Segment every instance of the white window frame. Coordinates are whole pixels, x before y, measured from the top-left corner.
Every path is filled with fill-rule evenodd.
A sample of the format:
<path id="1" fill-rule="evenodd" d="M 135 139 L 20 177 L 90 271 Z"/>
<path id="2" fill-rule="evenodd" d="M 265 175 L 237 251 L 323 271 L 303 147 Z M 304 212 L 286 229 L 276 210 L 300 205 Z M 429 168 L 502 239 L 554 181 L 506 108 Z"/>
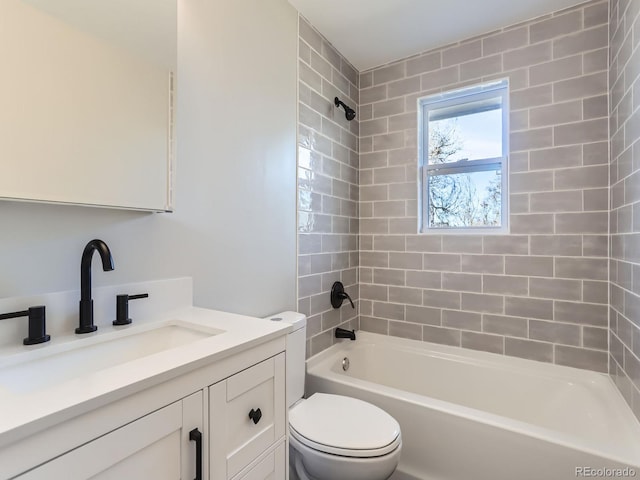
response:
<path id="1" fill-rule="evenodd" d="M 418 198 L 420 209 L 418 213 L 418 228 L 420 233 L 442 234 L 509 234 L 509 224 L 508 160 L 509 152 L 509 83 L 507 78 L 489 83 L 420 98 L 418 100 L 418 131 L 419 185 Z M 429 152 L 429 111 L 460 106 L 500 96 L 502 103 L 502 157 L 471 160 L 465 160 L 442 164 L 430 164 L 428 156 Z M 429 176 L 459 174 L 493 170 L 501 169 L 501 227 L 429 227 Z"/>

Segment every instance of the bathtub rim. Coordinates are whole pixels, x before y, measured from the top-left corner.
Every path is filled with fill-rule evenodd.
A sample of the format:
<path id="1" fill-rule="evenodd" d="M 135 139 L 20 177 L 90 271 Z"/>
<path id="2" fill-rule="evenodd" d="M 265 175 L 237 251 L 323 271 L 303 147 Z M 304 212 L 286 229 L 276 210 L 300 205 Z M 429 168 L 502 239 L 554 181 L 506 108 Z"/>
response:
<path id="1" fill-rule="evenodd" d="M 375 394 L 385 395 L 397 400 L 424 406 L 448 415 L 454 415 L 473 421 L 556 444 L 565 447 L 626 464 L 635 468 L 640 468 L 640 424 L 635 417 L 616 386 L 608 374 L 520 358 L 403 338 L 367 332 L 359 331 L 356 341 L 340 341 L 306 360 L 306 374 L 326 379 L 344 386 L 359 388 Z M 354 377 L 346 376 L 334 371 L 331 367 L 335 359 L 364 344 L 373 345 L 381 343 L 413 351 L 428 352 L 437 356 L 464 362 L 498 367 L 513 371 L 520 371 L 525 368 L 530 375 L 533 366 L 538 376 L 550 375 L 556 378 L 574 381 L 594 382 L 615 391 L 615 401 L 636 423 L 629 428 L 637 430 L 639 440 L 626 450 L 608 449 L 607 445 L 564 432 L 544 427 L 466 406 L 406 391 Z M 548 369 L 554 370 L 547 374 Z"/>

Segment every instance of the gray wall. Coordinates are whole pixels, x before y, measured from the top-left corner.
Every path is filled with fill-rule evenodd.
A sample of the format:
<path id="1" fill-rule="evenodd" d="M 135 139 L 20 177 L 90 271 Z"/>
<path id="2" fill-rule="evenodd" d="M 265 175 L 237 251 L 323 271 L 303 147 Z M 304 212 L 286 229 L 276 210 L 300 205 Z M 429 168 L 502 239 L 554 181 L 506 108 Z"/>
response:
<path id="1" fill-rule="evenodd" d="M 357 71 L 300 15 L 299 26 L 299 102 L 298 177 L 299 287 L 298 300 L 299 310 L 308 316 L 307 338 L 307 356 L 316 353 L 333 344 L 333 328 L 337 326 L 355 329 L 359 328 L 357 311 L 346 301 L 340 310 L 334 310 L 330 303 L 330 288 L 335 281 L 342 281 L 357 307 L 358 295 L 357 275 L 358 259 L 358 119 L 348 123 L 342 109 L 337 109 L 333 103 L 336 96 L 354 109 L 358 104 Z"/>
<path id="2" fill-rule="evenodd" d="M 596 1 L 386 65 L 360 74 L 360 326 L 364 330 L 608 372 L 608 350 L 608 210 L 607 1 Z M 510 235 L 417 235 L 417 101 L 418 97 L 505 77 L 510 79 L 511 110 L 510 167 Z"/>
<path id="3" fill-rule="evenodd" d="M 611 198 L 611 216 L 610 220 L 611 248 L 610 276 L 611 282 L 610 344 L 611 356 L 611 373 L 624 397 L 640 419 L 640 205 L 640 122 L 638 95 L 640 91 L 640 50 L 637 46 L 640 42 L 640 2 L 612 0 L 610 14 L 610 94 L 611 162 L 610 166 Z"/>
<path id="4" fill-rule="evenodd" d="M 179 4 L 178 148 L 175 214 L 147 214 L 91 208 L 0 202 L 0 297 L 78 289 L 80 256 L 85 243 L 95 237 L 104 239 L 112 249 L 116 267 L 115 272 L 103 273 L 94 262 L 94 285 L 106 285 L 182 276 L 193 276 L 196 305 L 261 316 L 296 307 L 295 171 L 297 14 L 286 0 L 187 0 Z M 98 182 L 98 178 L 77 180 Z"/>

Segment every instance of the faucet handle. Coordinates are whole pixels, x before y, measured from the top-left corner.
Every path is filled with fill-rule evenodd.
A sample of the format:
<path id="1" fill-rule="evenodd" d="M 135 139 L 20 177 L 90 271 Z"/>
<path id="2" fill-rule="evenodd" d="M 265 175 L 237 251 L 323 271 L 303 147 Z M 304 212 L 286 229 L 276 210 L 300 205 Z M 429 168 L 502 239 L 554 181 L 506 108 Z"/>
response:
<path id="1" fill-rule="evenodd" d="M 46 334 L 46 317 L 45 306 L 34 306 L 25 311 L 13 312 L 0 315 L 0 320 L 16 318 L 27 316 L 28 318 L 28 336 L 23 341 L 23 345 L 33 345 L 47 342 L 50 340 L 50 336 Z"/>
<path id="2" fill-rule="evenodd" d="M 127 325 L 132 323 L 132 321 L 129 317 L 128 309 L 129 305 L 129 300 L 133 300 L 145 298 L 149 297 L 148 292 L 143 294 L 131 295 L 125 294 L 117 295 L 116 308 L 116 319 L 112 323 L 113 325 L 118 326 Z"/>

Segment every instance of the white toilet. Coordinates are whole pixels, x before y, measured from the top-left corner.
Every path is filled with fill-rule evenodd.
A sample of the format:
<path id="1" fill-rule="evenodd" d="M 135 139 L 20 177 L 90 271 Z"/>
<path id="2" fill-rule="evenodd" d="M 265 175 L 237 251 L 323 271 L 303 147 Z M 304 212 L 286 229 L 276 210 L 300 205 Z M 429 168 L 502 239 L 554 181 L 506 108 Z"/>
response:
<path id="1" fill-rule="evenodd" d="M 382 409 L 361 400 L 345 396 L 317 393 L 303 400 L 305 375 L 306 316 L 295 312 L 283 312 L 268 319 L 290 323 L 294 330 L 287 336 L 286 353 L 286 394 L 289 413 L 290 467 L 290 480 L 386 480 L 392 475 L 398 464 L 401 448 L 401 436 L 399 423 Z"/>

